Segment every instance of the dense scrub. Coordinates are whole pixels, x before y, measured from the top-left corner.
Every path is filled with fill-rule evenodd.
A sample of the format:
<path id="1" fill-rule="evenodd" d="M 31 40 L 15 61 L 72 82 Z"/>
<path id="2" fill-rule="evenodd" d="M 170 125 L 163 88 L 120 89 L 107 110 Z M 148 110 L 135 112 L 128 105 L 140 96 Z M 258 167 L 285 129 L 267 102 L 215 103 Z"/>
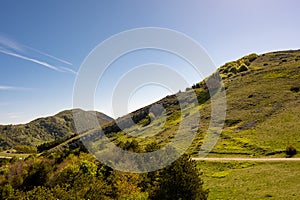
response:
<path id="1" fill-rule="evenodd" d="M 56 153 L 51 153 L 41 156 L 31 156 L 24 160 L 17 160 L 3 161 L 0 172 L 0 199 L 99 199 L 176 199 L 188 197 L 191 199 L 207 199 L 207 192 L 202 187 L 203 183 L 196 168 L 196 164 L 185 155 L 170 166 L 162 170 L 145 174 L 140 174 L 126 173 L 115 171 L 99 162 L 90 154 L 84 153 L 78 149 L 70 151 L 66 149 L 64 152 Z M 173 182 L 173 185 L 165 185 L 169 182 Z M 173 191 L 177 191 L 174 197 Z"/>

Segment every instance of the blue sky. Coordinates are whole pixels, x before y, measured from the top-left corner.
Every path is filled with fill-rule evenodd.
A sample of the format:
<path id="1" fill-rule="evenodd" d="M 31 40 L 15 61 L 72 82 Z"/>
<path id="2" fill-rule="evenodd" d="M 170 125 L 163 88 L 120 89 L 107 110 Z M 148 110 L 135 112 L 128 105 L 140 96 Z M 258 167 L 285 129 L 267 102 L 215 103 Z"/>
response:
<path id="1" fill-rule="evenodd" d="M 28 122 L 38 117 L 51 115 L 63 110 L 72 108 L 72 97 L 73 87 L 77 72 L 86 56 L 102 41 L 115 34 L 129 29 L 145 27 L 159 27 L 173 29 L 188 35 L 204 47 L 214 62 L 218 66 L 252 52 L 261 53 L 271 51 L 300 48 L 300 15 L 299 11 L 300 3 L 295 0 L 253 0 L 249 1 L 217 0 L 202 1 L 198 0 L 183 1 L 171 0 L 160 1 L 156 0 L 147 1 L 135 0 L 113 1 L 60 1 L 56 0 L 48 1 L 18 1 L 2 0 L 0 4 L 0 124 L 11 124 Z M 167 94 L 167 90 L 151 87 L 145 87 L 144 90 L 139 90 L 130 102 L 129 108 L 133 110 Z M 142 62 L 149 62 L 153 60 L 157 62 L 168 62 L 180 71 L 185 72 L 185 64 L 176 58 L 171 58 L 171 56 L 146 52 L 150 55 L 146 59 L 138 54 L 131 58 L 130 56 L 123 62 L 132 63 L 131 59 L 136 59 Z M 95 92 L 95 109 L 103 112 L 112 115 L 106 94 Z M 122 75 L 121 62 L 117 63 L 110 73 Z M 187 79 L 190 84 L 200 80 L 191 74 L 187 74 Z M 105 84 L 98 87 L 103 87 L 109 92 L 109 78 Z"/>

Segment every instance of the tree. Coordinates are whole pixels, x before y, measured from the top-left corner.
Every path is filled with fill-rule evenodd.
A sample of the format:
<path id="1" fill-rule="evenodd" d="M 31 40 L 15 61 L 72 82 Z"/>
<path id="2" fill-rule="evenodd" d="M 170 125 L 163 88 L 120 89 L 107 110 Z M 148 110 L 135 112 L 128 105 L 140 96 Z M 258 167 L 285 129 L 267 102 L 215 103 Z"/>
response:
<path id="1" fill-rule="evenodd" d="M 183 155 L 176 161 L 169 166 L 160 171 L 158 178 L 158 182 L 156 188 L 150 192 L 149 198 L 154 200 L 159 199 L 170 199 L 175 200 L 179 199 L 186 200 L 196 199 L 201 200 L 206 200 L 208 196 L 208 191 L 203 189 L 203 182 L 200 176 L 202 174 L 198 170 L 196 166 L 196 161 L 192 161 L 189 156 Z"/>
<path id="2" fill-rule="evenodd" d="M 33 161 L 33 162 L 28 169 L 28 173 L 25 179 L 24 178 L 23 186 L 25 190 L 31 190 L 36 186 L 44 186 L 48 179 L 48 171 L 49 173 L 52 169 L 51 164 L 49 161 L 45 160 L 46 161 L 37 159 Z"/>
<path id="3" fill-rule="evenodd" d="M 133 198 L 136 197 L 141 193 L 141 189 L 139 186 L 140 182 L 142 181 L 140 175 L 138 174 L 124 172 L 114 171 L 112 175 L 114 191 L 114 197 L 117 197 L 117 199 L 139 199 L 137 198 Z"/>

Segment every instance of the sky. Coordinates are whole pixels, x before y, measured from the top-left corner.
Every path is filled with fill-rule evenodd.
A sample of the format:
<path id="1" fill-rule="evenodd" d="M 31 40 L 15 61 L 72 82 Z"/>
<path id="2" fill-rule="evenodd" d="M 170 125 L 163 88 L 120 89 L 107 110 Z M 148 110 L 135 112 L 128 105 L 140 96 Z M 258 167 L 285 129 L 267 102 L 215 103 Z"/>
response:
<path id="1" fill-rule="evenodd" d="M 192 38 L 202 46 L 217 67 L 229 61 L 237 59 L 247 54 L 300 48 L 300 14 L 299 10 L 300 4 L 298 0 L 254 0 L 249 1 L 231 0 L 191 0 L 187 1 L 171 0 L 153 0 L 149 1 L 141 0 L 78 1 L 64 0 L 41 1 L 35 0 L 21 1 L 1 0 L 0 5 L 0 124 L 11 124 L 26 123 L 36 118 L 55 114 L 63 110 L 73 108 L 73 94 L 74 84 L 80 68 L 85 59 L 95 47 L 108 38 L 114 35 L 127 30 L 146 27 L 157 27 L 171 29 L 182 33 Z M 130 69 L 144 63 L 161 63 L 171 66 L 183 76 L 190 85 L 199 81 L 201 77 L 195 75 L 189 65 L 176 56 L 163 52 L 152 50 L 146 50 L 126 55 L 114 62 L 96 88 L 94 109 L 117 118 L 122 114 L 114 114 L 111 105 L 111 97 L 115 82 Z M 132 91 L 131 97 L 125 102 L 116 102 L 125 106 L 129 112 L 155 101 L 166 95 L 174 93 L 167 88 L 163 88 L 158 85 L 148 85 Z"/>

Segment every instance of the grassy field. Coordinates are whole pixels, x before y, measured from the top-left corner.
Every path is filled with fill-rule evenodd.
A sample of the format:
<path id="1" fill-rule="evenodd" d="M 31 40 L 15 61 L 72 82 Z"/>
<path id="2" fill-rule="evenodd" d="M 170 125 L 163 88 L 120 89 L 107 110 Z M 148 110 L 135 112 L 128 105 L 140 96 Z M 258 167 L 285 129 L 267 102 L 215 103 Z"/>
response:
<path id="1" fill-rule="evenodd" d="M 217 144 L 210 155 L 213 157 L 243 157 L 247 156 L 258 157 L 270 156 L 275 157 L 284 157 L 285 148 L 290 145 L 300 150 L 300 126 L 299 122 L 300 116 L 300 75 L 300 51 L 289 51 L 264 54 L 257 57 L 248 67 L 248 71 L 237 73 L 228 73 L 231 69 L 230 67 L 238 66 L 242 62 L 243 58 L 227 64 L 220 68 L 221 75 L 225 76 L 223 81 L 226 88 L 227 109 L 225 127 Z M 210 116 L 209 102 L 204 104 L 200 111 L 202 118 L 202 126 L 200 131 L 207 128 L 207 120 Z M 198 148 L 196 142 L 190 153 L 196 153 Z M 201 136 L 200 139 L 198 145 L 201 144 Z"/>
<path id="2" fill-rule="evenodd" d="M 300 162 L 239 162 L 235 161 L 221 162 L 215 162 L 199 161 L 198 164 L 199 168 L 203 173 L 203 178 L 205 183 L 205 187 L 210 189 L 209 198 L 211 200 L 220 199 L 227 200 L 266 199 L 280 199 L 284 200 L 291 199 L 300 199 Z"/>

